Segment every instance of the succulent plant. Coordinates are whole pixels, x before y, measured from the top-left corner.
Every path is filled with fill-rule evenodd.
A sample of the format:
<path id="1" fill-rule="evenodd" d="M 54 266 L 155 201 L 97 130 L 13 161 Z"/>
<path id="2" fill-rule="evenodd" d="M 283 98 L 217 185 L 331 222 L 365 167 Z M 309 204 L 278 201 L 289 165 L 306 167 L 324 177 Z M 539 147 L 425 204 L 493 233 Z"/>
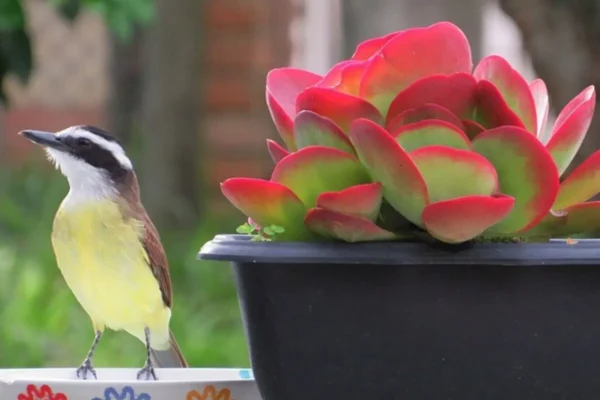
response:
<path id="1" fill-rule="evenodd" d="M 429 237 L 448 243 L 459 243 L 475 239 L 520 238 L 538 240 L 589 232 L 600 228 L 600 202 L 586 202 L 600 192 L 600 152 L 595 152 L 561 181 L 561 177 L 575 156 L 589 128 L 595 108 L 595 89 L 590 85 L 569 102 L 560 113 L 551 129 L 546 128 L 549 107 L 548 92 L 543 81 L 537 78 L 530 83 L 503 58 L 495 55 L 485 57 L 474 69 L 468 40 L 458 27 L 447 21 L 397 32 L 360 43 L 351 59 L 336 64 L 323 76 L 296 68 L 278 68 L 270 71 L 266 79 L 266 100 L 273 120 L 286 147 L 267 139 L 268 151 L 276 164 L 269 180 L 252 178 L 231 178 L 222 183 L 222 191 L 228 200 L 259 226 L 277 225 L 285 230 L 273 240 L 310 240 L 337 239 L 345 241 L 408 240 Z"/>

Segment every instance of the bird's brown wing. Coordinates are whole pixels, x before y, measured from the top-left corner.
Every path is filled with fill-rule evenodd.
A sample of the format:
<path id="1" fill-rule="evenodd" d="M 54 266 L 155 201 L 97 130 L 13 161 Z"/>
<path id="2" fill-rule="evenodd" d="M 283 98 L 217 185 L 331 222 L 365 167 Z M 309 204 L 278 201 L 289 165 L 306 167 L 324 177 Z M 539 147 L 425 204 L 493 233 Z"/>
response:
<path id="1" fill-rule="evenodd" d="M 157 280 L 159 285 L 164 303 L 170 308 L 172 304 L 172 293 L 168 261 L 161 242 L 160 237 L 154 225 L 147 214 L 144 209 L 140 216 L 145 228 L 144 248 L 145 248 L 149 261 L 149 266 Z"/>
<path id="2" fill-rule="evenodd" d="M 142 233 L 143 245 L 149 260 L 149 266 L 158 282 L 162 297 L 166 306 L 171 307 L 172 303 L 172 293 L 168 262 L 158 233 L 141 202 L 139 195 L 139 185 L 135 173 L 131 172 L 117 183 L 117 189 L 121 195 L 121 199 L 118 203 L 124 218 L 132 218 L 142 224 L 143 231 Z"/>

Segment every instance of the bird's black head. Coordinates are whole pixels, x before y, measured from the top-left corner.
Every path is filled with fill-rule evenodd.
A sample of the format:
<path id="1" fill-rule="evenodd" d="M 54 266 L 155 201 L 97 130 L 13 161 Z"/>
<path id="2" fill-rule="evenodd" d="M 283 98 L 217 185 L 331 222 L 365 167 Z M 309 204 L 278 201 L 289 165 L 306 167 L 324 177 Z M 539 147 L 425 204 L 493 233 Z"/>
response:
<path id="1" fill-rule="evenodd" d="M 56 164 L 67 178 L 75 179 L 82 175 L 94 172 L 106 174 L 114 181 L 122 180 L 126 175 L 132 171 L 133 167 L 122 146 L 116 138 L 98 127 L 87 125 L 72 126 L 60 132 L 55 133 L 32 130 L 24 130 L 19 133 L 31 141 L 44 147 L 49 156 Z"/>

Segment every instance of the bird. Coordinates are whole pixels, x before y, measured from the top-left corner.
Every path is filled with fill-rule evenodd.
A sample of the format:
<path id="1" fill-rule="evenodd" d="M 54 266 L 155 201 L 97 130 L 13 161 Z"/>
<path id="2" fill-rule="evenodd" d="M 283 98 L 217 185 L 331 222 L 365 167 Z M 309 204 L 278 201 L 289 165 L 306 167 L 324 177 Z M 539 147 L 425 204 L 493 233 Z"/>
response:
<path id="1" fill-rule="evenodd" d="M 168 262 L 159 234 L 141 202 L 139 184 L 132 162 L 118 139 L 103 129 L 90 125 L 76 125 L 57 132 L 23 130 L 18 133 L 44 149 L 48 158 L 68 181 L 69 190 L 59 206 L 53 221 L 51 240 L 58 268 L 74 296 L 90 318 L 94 333 L 92 345 L 76 373 L 78 378 L 86 379 L 98 376 L 92 362 L 95 351 L 106 328 L 116 331 L 125 331 L 142 341 L 146 345 L 145 364 L 137 373 L 137 379 L 158 380 L 154 367 L 187 368 L 187 363 L 170 328 L 172 293 Z"/>

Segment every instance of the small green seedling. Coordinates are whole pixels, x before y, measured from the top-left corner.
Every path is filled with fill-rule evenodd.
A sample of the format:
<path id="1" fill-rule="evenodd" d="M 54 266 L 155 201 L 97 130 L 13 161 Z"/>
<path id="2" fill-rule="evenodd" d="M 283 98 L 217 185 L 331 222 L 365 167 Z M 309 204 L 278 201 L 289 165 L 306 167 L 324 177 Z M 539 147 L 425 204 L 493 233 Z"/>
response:
<path id="1" fill-rule="evenodd" d="M 285 230 L 284 228 L 276 225 L 271 225 L 264 227 L 259 227 L 255 225 L 252 225 L 247 222 L 237 228 L 236 230 L 238 233 L 251 235 L 253 241 L 271 241 L 275 235 L 283 233 Z"/>

